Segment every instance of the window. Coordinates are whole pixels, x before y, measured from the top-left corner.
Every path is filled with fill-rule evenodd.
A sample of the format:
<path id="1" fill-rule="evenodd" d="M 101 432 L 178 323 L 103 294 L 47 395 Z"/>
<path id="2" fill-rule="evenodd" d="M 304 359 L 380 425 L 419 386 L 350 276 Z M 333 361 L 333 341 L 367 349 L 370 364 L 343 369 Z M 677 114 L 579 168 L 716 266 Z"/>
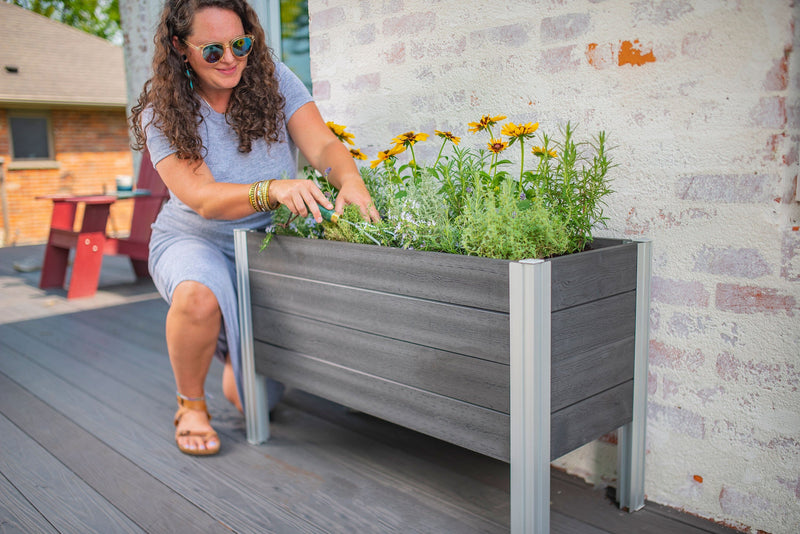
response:
<path id="1" fill-rule="evenodd" d="M 50 120 L 46 114 L 27 114 L 15 113 L 10 115 L 9 122 L 11 137 L 12 156 L 14 160 L 53 160 L 53 155 L 50 128 Z"/>
<path id="2" fill-rule="evenodd" d="M 309 27 L 308 4 L 307 0 L 281 0 L 280 5 L 281 35 L 281 59 L 305 84 L 310 92 L 312 88 L 310 69 L 309 42 Z"/>
<path id="3" fill-rule="evenodd" d="M 278 57 L 302 80 L 310 91 L 312 87 L 310 71 L 308 12 L 308 0 L 251 0 L 251 4 L 256 11 L 267 35 L 269 45 Z"/>

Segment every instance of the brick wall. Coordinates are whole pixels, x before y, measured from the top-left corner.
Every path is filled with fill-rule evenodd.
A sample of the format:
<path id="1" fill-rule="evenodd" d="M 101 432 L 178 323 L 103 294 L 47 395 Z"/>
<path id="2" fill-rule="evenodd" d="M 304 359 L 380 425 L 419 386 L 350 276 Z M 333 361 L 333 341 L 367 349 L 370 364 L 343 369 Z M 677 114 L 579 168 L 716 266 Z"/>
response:
<path id="1" fill-rule="evenodd" d="M 49 111 L 52 126 L 55 158 L 59 165 L 57 169 L 30 169 L 10 170 L 8 165 L 11 161 L 8 125 L 8 110 L 0 108 L 0 155 L 5 158 L 4 170 L 8 200 L 9 235 L 12 243 L 18 245 L 41 243 L 47 239 L 52 209 L 52 204 L 45 200 L 36 200 L 36 196 L 64 192 L 79 194 L 88 194 L 115 190 L 116 175 L 133 175 L 133 165 L 124 110 L 58 109 Z M 112 206 L 107 231 L 125 234 L 129 232 L 133 200 L 122 200 Z M 81 220 L 82 210 L 79 209 L 75 224 Z"/>
<path id="2" fill-rule="evenodd" d="M 595 235 L 653 238 L 655 251 L 652 295 L 646 492 L 649 499 L 736 526 L 775 533 L 795 533 L 800 517 L 800 204 L 796 203 L 800 117 L 797 10 L 792 0 L 533 0 L 488 4 L 475 0 L 310 0 L 312 73 L 315 97 L 325 119 L 346 125 L 369 158 L 389 147 L 391 138 L 405 131 L 451 130 L 471 147 L 487 140 L 467 132 L 467 124 L 485 114 L 502 114 L 515 123 L 537 121 L 550 133 L 572 120 L 586 136 L 605 129 L 617 147 L 612 197 L 608 206 L 609 226 Z M 614 440 L 607 437 L 561 459 L 556 464 L 598 482 L 614 482 Z M 419 143 L 415 148 L 419 159 L 436 157 L 437 143 Z"/>

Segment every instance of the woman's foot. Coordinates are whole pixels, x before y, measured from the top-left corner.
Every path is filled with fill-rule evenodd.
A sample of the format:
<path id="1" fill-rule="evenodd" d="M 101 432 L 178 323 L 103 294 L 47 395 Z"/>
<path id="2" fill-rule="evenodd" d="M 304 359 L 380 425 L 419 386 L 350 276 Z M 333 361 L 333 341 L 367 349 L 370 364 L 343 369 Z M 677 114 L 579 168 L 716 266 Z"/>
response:
<path id="1" fill-rule="evenodd" d="M 207 455 L 216 454 L 220 448 L 219 437 L 210 424 L 211 417 L 208 413 L 204 399 L 189 399 L 178 396 L 179 409 L 176 413 L 174 423 L 176 427 L 175 438 L 177 446 L 181 452 L 192 455 Z"/>

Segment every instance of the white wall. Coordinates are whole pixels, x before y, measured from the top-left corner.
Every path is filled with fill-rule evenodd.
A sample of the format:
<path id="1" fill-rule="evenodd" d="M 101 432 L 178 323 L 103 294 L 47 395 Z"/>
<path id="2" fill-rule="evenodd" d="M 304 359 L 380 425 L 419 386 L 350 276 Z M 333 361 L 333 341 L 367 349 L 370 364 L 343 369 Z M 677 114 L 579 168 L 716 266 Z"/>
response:
<path id="1" fill-rule="evenodd" d="M 414 0 L 392 1 L 310 0 L 313 90 L 325 118 L 347 126 L 369 157 L 390 146 L 391 137 L 411 129 L 432 134 L 434 128 L 451 130 L 474 147 L 487 141 L 484 137 L 467 133 L 467 124 L 485 114 L 505 114 L 514 122 L 538 121 L 550 133 L 572 120 L 586 136 L 604 128 L 617 146 L 609 227 L 596 235 L 653 238 L 655 251 L 651 327 L 646 493 L 649 499 L 734 525 L 796 534 L 800 519 L 800 238 L 797 193 L 800 72 L 793 25 L 795 11 L 790 0 L 536 0 L 491 3 L 472 0 Z M 556 462 L 596 482 L 609 481 L 615 476 L 615 446 L 607 440 L 590 445 Z M 415 146 L 419 152 L 435 157 L 436 141 Z"/>

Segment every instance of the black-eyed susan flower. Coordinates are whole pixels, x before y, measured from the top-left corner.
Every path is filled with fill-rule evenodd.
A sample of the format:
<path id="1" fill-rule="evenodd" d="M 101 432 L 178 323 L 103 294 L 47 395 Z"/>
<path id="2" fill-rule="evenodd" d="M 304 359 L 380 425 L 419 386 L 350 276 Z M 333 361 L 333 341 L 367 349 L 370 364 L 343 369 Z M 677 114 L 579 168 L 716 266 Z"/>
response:
<path id="1" fill-rule="evenodd" d="M 372 161 L 370 167 L 374 168 L 405 150 L 405 147 L 401 144 L 400 144 L 384 151 L 380 151 L 377 156 L 377 159 Z"/>
<path id="2" fill-rule="evenodd" d="M 449 131 L 445 131 L 435 130 L 435 135 L 445 140 L 451 141 L 454 145 L 458 145 L 461 139 L 453 134 Z"/>
<path id="3" fill-rule="evenodd" d="M 523 139 L 528 138 L 535 133 L 539 126 L 538 122 L 536 123 L 529 123 L 517 125 L 517 124 L 509 122 L 502 127 L 501 134 L 513 139 Z"/>
<path id="4" fill-rule="evenodd" d="M 362 160 L 366 160 L 367 156 L 366 155 L 362 153 L 360 149 L 349 149 L 350 153 L 354 159 Z"/>
<path id="5" fill-rule="evenodd" d="M 532 149 L 532 153 L 537 156 L 542 157 L 546 154 L 553 159 L 558 157 L 557 151 L 553 149 L 549 150 L 545 150 L 545 148 L 538 146 L 534 146 Z"/>
<path id="6" fill-rule="evenodd" d="M 485 129 L 489 129 L 495 124 L 500 121 L 505 119 L 507 117 L 501 115 L 493 117 L 489 115 L 485 115 L 477 122 L 472 122 L 468 124 L 470 133 L 476 133 Z"/>
<path id="7" fill-rule="evenodd" d="M 498 154 L 507 148 L 508 143 L 501 139 L 492 139 L 487 145 L 489 150 L 495 154 Z"/>
<path id="8" fill-rule="evenodd" d="M 346 127 L 347 126 L 339 125 L 331 121 L 326 122 L 326 124 L 329 128 L 339 140 L 350 145 L 354 144 L 353 140 L 355 135 L 345 131 Z"/>
<path id="9" fill-rule="evenodd" d="M 429 135 L 425 133 L 415 133 L 414 131 L 410 131 L 396 137 L 392 139 L 392 143 L 393 143 L 407 147 L 413 146 L 416 142 L 428 140 Z"/>

